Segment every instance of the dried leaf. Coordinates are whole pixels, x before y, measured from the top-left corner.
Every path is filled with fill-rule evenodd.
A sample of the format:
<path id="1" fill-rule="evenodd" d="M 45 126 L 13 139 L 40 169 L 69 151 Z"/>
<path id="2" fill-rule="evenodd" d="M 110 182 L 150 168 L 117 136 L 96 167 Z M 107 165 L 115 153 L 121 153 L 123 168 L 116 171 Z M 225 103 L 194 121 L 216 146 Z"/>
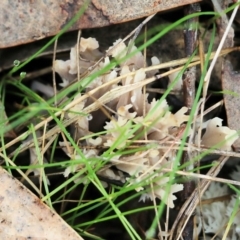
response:
<path id="1" fill-rule="evenodd" d="M 155 13 L 200 1 L 202 0 L 176 0 L 172 1 L 166 0 L 130 0 L 118 1 L 118 2 L 110 0 L 93 0 L 89 1 L 81 0 L 70 1 L 62 0 L 47 0 L 43 1 L 39 0 L 29 1 L 23 1 L 1 0 L 0 17 L 0 48 L 4 48 L 38 40 L 57 33 L 73 18 L 84 5 L 84 3 L 89 2 L 87 9 L 82 16 L 69 30 L 107 26 L 109 25 L 128 21 L 147 16 Z"/>
<path id="2" fill-rule="evenodd" d="M 224 92 L 227 92 L 227 94 L 224 94 L 224 101 L 227 115 L 227 119 L 229 128 L 239 131 L 240 129 L 240 120 L 239 122 L 240 116 L 240 84 L 239 86 L 240 78 L 240 74 L 235 73 L 233 72 L 231 63 L 228 61 L 224 61 L 223 63 L 222 76 L 222 87 Z M 238 139 L 233 145 L 235 151 L 239 152 L 240 150 L 240 138 L 238 138 Z"/>
<path id="3" fill-rule="evenodd" d="M 40 200 L 23 185 L 11 176 L 2 168 L 0 168 L 0 181 L 1 185 L 0 192 L 0 232 L 1 240 L 18 239 L 32 239 L 51 240 L 55 239 L 62 240 L 84 240 L 53 211 Z"/>

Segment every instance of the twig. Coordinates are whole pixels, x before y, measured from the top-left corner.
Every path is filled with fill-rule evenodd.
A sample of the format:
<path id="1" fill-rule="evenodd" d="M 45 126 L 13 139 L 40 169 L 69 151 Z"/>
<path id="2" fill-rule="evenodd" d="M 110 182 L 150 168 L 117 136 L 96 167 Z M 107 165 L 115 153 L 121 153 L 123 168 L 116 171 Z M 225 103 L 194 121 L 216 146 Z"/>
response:
<path id="1" fill-rule="evenodd" d="M 196 66 L 193 66 L 185 71 L 183 78 L 183 91 L 185 106 L 190 110 L 192 107 L 195 97 L 195 93 L 196 71 Z M 197 35 L 198 30 L 197 29 L 198 21 L 198 17 L 195 17 L 188 20 L 186 24 L 186 28 L 184 31 L 185 51 L 187 56 L 190 56 L 194 51 L 196 47 Z M 186 201 L 195 189 L 195 183 L 192 179 L 184 184 L 184 188 L 180 195 L 180 200 L 182 204 Z M 184 240 L 193 240 L 193 216 L 190 216 L 188 220 L 185 225 L 184 229 L 182 229 L 182 236 Z M 201 11 L 200 6 L 197 2 L 196 4 L 192 4 L 188 5 L 185 9 L 185 15 L 188 15 L 197 12 Z M 188 162 L 192 159 L 192 149 L 189 149 L 183 153 L 181 164 L 184 164 Z M 188 142 L 191 143 L 194 136 L 190 136 Z M 193 168 L 192 164 L 188 164 L 188 169 Z M 181 225 L 181 221 L 178 223 Z M 179 230 L 179 225 L 178 228 Z"/>

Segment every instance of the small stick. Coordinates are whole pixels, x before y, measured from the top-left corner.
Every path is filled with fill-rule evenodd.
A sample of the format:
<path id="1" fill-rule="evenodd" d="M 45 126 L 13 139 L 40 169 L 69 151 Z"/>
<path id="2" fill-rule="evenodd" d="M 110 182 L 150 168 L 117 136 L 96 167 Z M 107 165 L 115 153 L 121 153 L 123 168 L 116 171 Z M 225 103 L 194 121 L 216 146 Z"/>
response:
<path id="1" fill-rule="evenodd" d="M 183 93 L 185 105 L 190 110 L 193 104 L 195 97 L 195 93 L 196 71 L 196 66 L 193 66 L 185 71 L 183 78 Z M 184 35 L 185 49 L 186 55 L 189 56 L 193 53 L 196 47 L 197 43 L 197 38 L 198 32 L 197 28 L 198 22 L 198 17 L 190 18 L 186 23 L 186 27 L 184 31 Z M 180 194 L 180 198 L 181 204 L 184 204 L 189 197 L 193 192 L 195 188 L 195 182 L 192 180 L 184 183 L 184 189 Z M 184 240 L 192 240 L 193 238 L 194 216 L 190 216 L 186 224 L 182 230 L 182 236 Z M 200 5 L 197 3 L 188 5 L 185 9 L 185 15 L 188 15 L 197 12 L 201 11 Z M 181 160 L 181 164 L 188 162 L 192 159 L 191 148 L 189 151 L 185 151 Z M 182 217 L 177 228 L 179 232 L 179 227 L 182 227 L 181 222 L 185 220 Z M 188 138 L 189 143 L 191 143 L 193 136 Z M 188 168 L 194 168 L 191 163 Z"/>

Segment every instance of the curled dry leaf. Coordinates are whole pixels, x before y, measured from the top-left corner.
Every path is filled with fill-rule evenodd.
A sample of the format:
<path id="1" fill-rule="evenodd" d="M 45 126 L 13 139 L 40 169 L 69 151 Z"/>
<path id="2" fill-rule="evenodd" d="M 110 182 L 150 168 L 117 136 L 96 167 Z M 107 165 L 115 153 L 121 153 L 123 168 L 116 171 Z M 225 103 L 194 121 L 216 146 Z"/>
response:
<path id="1" fill-rule="evenodd" d="M 0 181 L 1 185 L 0 192 L 0 204 L 1 208 L 0 215 L 0 235 L 2 240 L 17 239 L 43 239 L 50 240 L 54 239 L 63 240 L 83 240 L 73 229 L 64 222 L 62 218 L 53 211 L 23 185 L 11 176 L 2 168 L 0 168 Z"/>
<path id="2" fill-rule="evenodd" d="M 118 1 L 118 2 L 110 0 L 91 0 L 87 1 L 83 0 L 68 1 L 64 0 L 47 0 L 43 1 L 39 0 L 31 1 L 19 1 L 1 0 L 0 17 L 0 48 L 8 47 L 34 41 L 56 34 L 78 13 L 80 9 L 85 10 L 82 16 L 67 30 L 73 30 L 87 28 L 100 27 L 128 21 L 147 16 L 155 13 L 200 1 L 202 0 L 176 0 L 172 1 L 166 0 L 144 0 Z"/>

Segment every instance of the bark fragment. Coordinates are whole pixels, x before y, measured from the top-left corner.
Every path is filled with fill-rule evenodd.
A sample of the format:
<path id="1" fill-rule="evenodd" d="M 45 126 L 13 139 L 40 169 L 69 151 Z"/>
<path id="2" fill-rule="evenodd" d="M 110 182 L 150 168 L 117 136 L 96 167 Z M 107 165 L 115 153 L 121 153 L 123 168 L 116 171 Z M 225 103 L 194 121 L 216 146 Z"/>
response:
<path id="1" fill-rule="evenodd" d="M 23 1 L 1 0 L 0 17 L 0 48 L 3 48 L 31 42 L 40 39 L 57 34 L 79 11 L 82 7 L 86 8 L 83 15 L 68 30 L 73 30 L 106 26 L 113 24 L 124 22 L 151 15 L 155 13 L 185 5 L 190 3 L 202 1 L 200 0 L 176 0 L 172 1 L 164 0 L 125 0 L 121 1 L 103 0 L 45 0 Z"/>
<path id="2" fill-rule="evenodd" d="M 224 93 L 225 91 L 224 98 L 224 102 L 227 115 L 227 119 L 229 128 L 239 131 L 240 129 L 240 120 L 239 122 L 240 116 L 240 74 L 236 73 L 232 70 L 232 66 L 230 62 L 226 60 L 223 61 L 222 70 L 222 86 Z M 240 138 L 238 138 L 233 145 L 234 150 L 238 152 L 240 152 Z"/>

